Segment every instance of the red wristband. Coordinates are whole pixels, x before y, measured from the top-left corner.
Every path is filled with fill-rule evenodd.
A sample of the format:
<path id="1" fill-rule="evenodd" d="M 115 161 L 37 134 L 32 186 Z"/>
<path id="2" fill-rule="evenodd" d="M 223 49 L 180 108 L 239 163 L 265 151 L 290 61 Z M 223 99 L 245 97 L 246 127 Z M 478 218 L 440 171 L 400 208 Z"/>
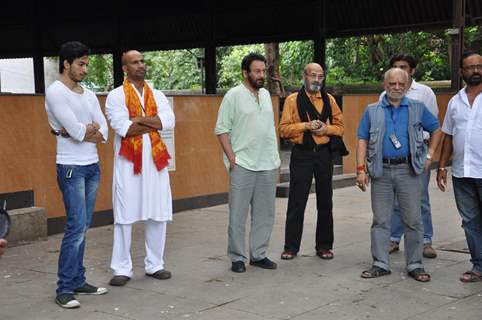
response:
<path id="1" fill-rule="evenodd" d="M 366 167 L 365 164 L 361 164 L 363 165 L 357 165 L 356 170 L 357 172 L 361 171 L 365 172 L 366 171 Z"/>

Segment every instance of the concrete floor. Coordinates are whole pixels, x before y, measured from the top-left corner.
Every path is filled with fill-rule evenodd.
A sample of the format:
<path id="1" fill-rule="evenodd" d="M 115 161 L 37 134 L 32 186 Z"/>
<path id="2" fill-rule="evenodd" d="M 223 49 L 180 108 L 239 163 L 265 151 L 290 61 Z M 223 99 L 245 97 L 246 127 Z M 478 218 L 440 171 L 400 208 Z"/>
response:
<path id="1" fill-rule="evenodd" d="M 284 221 L 287 199 L 277 199 L 277 214 L 268 256 L 278 263 L 278 269 L 274 271 L 250 267 L 245 274 L 234 274 L 229 270 L 230 262 L 226 255 L 227 205 L 177 213 L 168 228 L 166 255 L 167 268 L 173 272 L 173 278 L 164 282 L 145 277 L 143 267 L 144 248 L 142 224 L 136 225 L 133 238 L 134 277 L 126 287 L 116 288 L 107 285 L 111 275 L 109 268 L 112 240 L 112 226 L 90 229 L 85 259 L 88 281 L 97 285 L 107 286 L 111 292 L 103 296 L 80 296 L 81 309 L 65 310 L 54 304 L 57 263 L 61 235 L 52 236 L 47 240 L 9 249 L 0 260 L 0 319 L 66 319 L 70 320 L 93 319 L 273 319 L 322 320 L 367 319 L 407 320 L 482 319 L 482 283 L 464 284 L 458 280 L 459 275 L 470 268 L 469 255 L 458 252 L 438 250 L 439 258 L 425 261 L 425 266 L 432 276 L 432 281 L 424 284 L 407 277 L 404 268 L 403 249 L 392 256 L 392 275 L 372 280 L 360 279 L 360 272 L 371 265 L 369 246 L 369 229 L 371 222 L 370 196 L 354 187 L 348 187 L 334 191 L 335 257 L 332 261 L 324 261 L 315 256 L 314 245 L 315 205 L 314 195 L 310 196 L 306 212 L 304 236 L 300 255 L 292 261 L 279 260 L 284 238 Z M 452 249 L 465 243 L 451 188 L 447 193 L 438 192 L 432 180 L 431 193 L 435 234 L 434 247 Z"/>

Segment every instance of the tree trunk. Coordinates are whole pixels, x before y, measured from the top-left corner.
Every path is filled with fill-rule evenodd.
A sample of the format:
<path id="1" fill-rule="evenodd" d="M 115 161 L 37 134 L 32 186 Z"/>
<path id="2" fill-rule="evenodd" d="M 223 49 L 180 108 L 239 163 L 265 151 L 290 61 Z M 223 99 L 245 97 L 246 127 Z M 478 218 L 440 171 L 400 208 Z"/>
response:
<path id="1" fill-rule="evenodd" d="M 265 49 L 265 54 L 267 61 L 267 73 L 266 77 L 267 83 L 267 88 L 272 95 L 281 95 L 282 92 L 281 87 L 281 79 L 279 69 L 280 62 L 279 45 L 278 43 L 267 43 L 263 45 Z"/>

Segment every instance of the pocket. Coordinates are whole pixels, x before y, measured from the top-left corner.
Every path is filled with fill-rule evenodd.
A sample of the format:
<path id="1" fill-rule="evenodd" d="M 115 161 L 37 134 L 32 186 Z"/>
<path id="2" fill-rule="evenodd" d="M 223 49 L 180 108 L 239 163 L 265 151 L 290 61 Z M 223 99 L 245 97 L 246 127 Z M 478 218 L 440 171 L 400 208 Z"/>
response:
<path id="1" fill-rule="evenodd" d="M 418 145 L 418 143 L 422 143 L 424 142 L 423 131 L 424 131 L 422 126 L 421 122 L 418 122 L 413 125 L 414 127 L 414 133 L 415 137 L 414 138 Z"/>
<path id="2" fill-rule="evenodd" d="M 368 147 L 367 145 L 368 150 L 367 150 L 369 154 L 375 152 L 379 137 L 379 130 L 378 128 L 374 130 L 369 132 L 369 136 Z"/>

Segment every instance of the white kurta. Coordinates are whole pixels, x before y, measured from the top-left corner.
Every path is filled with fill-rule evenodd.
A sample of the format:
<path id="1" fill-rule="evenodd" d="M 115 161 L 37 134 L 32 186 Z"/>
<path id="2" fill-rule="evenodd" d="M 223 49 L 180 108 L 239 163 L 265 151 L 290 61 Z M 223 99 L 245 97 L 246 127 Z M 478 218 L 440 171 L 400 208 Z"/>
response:
<path id="1" fill-rule="evenodd" d="M 133 163 L 119 155 L 121 140 L 126 134 L 132 123 L 129 119 L 128 109 L 125 104 L 125 96 L 122 85 L 109 93 L 106 100 L 106 114 L 111 126 L 115 132 L 114 147 L 113 200 L 114 223 L 123 224 L 130 224 L 141 220 L 172 221 L 172 198 L 167 167 L 160 171 L 156 169 L 152 156 L 150 139 L 148 134 L 143 134 L 142 163 L 142 173 L 134 175 Z M 175 124 L 175 117 L 166 97 L 161 91 L 153 89 L 154 97 L 157 105 L 158 115 L 162 123 L 163 129 L 173 129 Z M 143 96 L 134 88 L 142 104 L 144 103 Z"/>

